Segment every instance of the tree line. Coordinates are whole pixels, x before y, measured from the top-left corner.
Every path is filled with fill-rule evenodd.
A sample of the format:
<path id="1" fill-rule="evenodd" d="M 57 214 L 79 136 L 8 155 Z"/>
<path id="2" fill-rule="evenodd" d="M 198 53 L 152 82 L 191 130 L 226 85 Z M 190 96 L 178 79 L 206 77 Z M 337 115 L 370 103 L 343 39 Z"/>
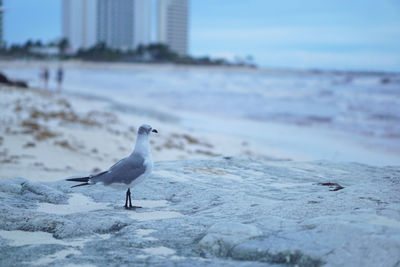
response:
<path id="1" fill-rule="evenodd" d="M 63 60 L 74 59 L 89 61 L 122 62 L 174 63 L 181 64 L 204 65 L 224 65 L 226 66 L 235 65 L 255 67 L 252 57 L 248 56 L 245 60 L 237 60 L 233 63 L 221 58 L 214 59 L 207 56 L 201 57 L 195 57 L 188 55 L 180 55 L 168 47 L 170 46 L 160 43 L 154 43 L 147 45 L 140 45 L 135 49 L 123 50 L 109 47 L 103 42 L 97 44 L 87 49 L 80 49 L 74 53 L 69 52 L 69 44 L 68 39 L 64 38 L 57 41 L 44 44 L 39 40 L 35 41 L 29 40 L 20 45 L 16 44 L 0 48 L 0 56 L 11 58 L 28 58 L 43 59 L 55 57 Z"/>

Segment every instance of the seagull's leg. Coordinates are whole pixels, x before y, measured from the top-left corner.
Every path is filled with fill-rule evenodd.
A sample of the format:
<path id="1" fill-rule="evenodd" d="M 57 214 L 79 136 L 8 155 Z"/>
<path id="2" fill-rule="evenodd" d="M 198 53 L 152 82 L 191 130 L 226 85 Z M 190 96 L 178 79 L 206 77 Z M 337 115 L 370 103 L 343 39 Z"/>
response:
<path id="1" fill-rule="evenodd" d="M 129 190 L 129 208 L 133 209 L 131 208 L 135 209 L 137 208 L 141 208 L 143 207 L 137 206 L 132 206 L 131 199 L 131 194 Z"/>
<path id="2" fill-rule="evenodd" d="M 129 193 L 129 208 L 133 208 L 131 201 L 131 196 L 130 189 L 128 189 Z"/>
<path id="3" fill-rule="evenodd" d="M 125 207 L 124 205 L 125 209 L 129 209 L 128 204 L 128 196 L 130 200 L 130 189 L 129 187 L 126 193 L 126 198 Z"/>

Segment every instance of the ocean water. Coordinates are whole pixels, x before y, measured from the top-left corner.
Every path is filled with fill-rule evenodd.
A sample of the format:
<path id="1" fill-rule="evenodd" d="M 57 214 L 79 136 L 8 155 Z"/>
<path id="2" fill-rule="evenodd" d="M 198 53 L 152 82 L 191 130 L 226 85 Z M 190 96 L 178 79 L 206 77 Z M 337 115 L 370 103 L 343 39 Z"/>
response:
<path id="1" fill-rule="evenodd" d="M 123 96 L 124 101 L 128 102 L 125 97 L 132 98 L 132 103 L 146 103 L 154 107 L 163 107 L 175 112 L 181 111 L 221 117 L 249 119 L 261 121 L 281 122 L 291 124 L 332 128 L 360 135 L 384 138 L 400 139 L 400 76 L 392 75 L 341 74 L 289 73 L 275 73 L 244 71 L 220 70 L 196 70 L 175 69 L 171 70 L 125 71 L 70 71 L 66 83 L 66 87 L 84 88 L 90 92 L 102 91 L 103 94 L 111 92 Z"/>
<path id="2" fill-rule="evenodd" d="M 99 66 L 95 68 L 91 67 L 66 68 L 64 90 L 68 92 L 89 94 L 111 98 L 125 105 L 140 106 L 144 108 L 164 111 L 181 117 L 185 125 L 204 130 L 223 132 L 223 124 L 230 124 L 229 131 L 251 138 L 256 138 L 260 134 L 246 135 L 246 129 L 239 131 L 235 128 L 248 128 L 252 131 L 268 131 L 273 126 L 285 127 L 295 135 L 303 135 L 301 139 L 292 141 L 308 144 L 307 138 L 315 138 L 317 134 L 333 135 L 332 140 L 341 138 L 352 143 L 356 142 L 373 147 L 371 153 L 377 149 L 381 152 L 390 154 L 400 160 L 400 74 L 332 72 L 328 73 L 284 71 L 272 71 L 219 68 L 192 68 L 165 66 L 159 67 L 148 66 L 132 68 Z M 39 70 L 31 68 L 19 69 L 7 68 L 2 71 L 11 76 L 29 80 L 32 85 L 41 86 L 38 76 Z M 348 157 L 338 157 L 344 160 L 358 159 L 363 151 Z M 330 140 L 313 145 L 327 145 Z M 296 153 L 307 149 L 300 147 Z M 310 158 L 324 157 L 318 154 Z M 51 83 L 50 87 L 54 90 L 55 84 Z M 271 138 L 270 132 L 264 139 Z M 242 124 L 232 124 L 232 121 L 239 122 Z M 385 163 L 392 163 L 397 160 L 391 160 Z M 332 152 L 328 159 L 333 159 Z"/>

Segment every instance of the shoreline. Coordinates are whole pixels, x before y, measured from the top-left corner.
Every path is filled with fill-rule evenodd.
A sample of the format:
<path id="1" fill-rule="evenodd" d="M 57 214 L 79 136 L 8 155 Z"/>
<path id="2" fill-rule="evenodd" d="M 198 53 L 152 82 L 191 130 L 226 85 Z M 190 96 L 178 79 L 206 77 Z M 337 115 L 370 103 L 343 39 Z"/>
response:
<path id="1" fill-rule="evenodd" d="M 370 70 L 359 70 L 351 69 L 347 70 L 333 69 L 328 69 L 308 68 L 308 69 L 284 67 L 256 67 L 242 66 L 210 65 L 180 64 L 167 62 L 163 63 L 159 62 L 126 62 L 88 61 L 76 59 L 68 60 L 51 59 L 49 60 L 23 59 L 9 59 L 11 60 L 0 59 L 0 68 L 10 67 L 8 66 L 11 64 L 16 67 L 25 67 L 43 65 L 47 65 L 56 67 L 60 64 L 64 66 L 88 69 L 104 69 L 106 66 L 108 69 L 119 70 L 134 70 L 159 69 L 163 70 L 170 69 L 183 69 L 206 70 L 210 69 L 239 71 L 260 73 L 291 74 L 296 74 L 335 75 L 344 76 L 348 75 L 383 76 L 389 75 L 400 76 L 400 71 Z"/>

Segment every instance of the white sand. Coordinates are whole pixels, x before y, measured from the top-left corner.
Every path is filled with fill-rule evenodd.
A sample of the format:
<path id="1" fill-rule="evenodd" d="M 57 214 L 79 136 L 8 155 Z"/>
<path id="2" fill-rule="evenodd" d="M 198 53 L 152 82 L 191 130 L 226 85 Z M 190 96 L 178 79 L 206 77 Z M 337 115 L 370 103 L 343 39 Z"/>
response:
<path id="1" fill-rule="evenodd" d="M 152 136 L 151 141 L 153 161 L 168 160 L 175 160 L 195 158 L 210 158 L 220 155 L 261 155 L 262 153 L 253 148 L 241 138 L 226 136 L 216 133 L 209 133 L 201 131 L 194 132 L 175 122 L 164 121 L 133 113 L 125 113 L 117 111 L 104 111 L 106 103 L 102 100 L 73 96 L 59 95 L 35 89 L 26 90 L 0 86 L 0 107 L 2 111 L 0 133 L 0 179 L 10 178 L 20 176 L 36 181 L 53 181 L 76 175 L 92 173 L 107 169 L 121 158 L 130 154 L 134 146 L 136 135 L 136 129 L 144 122 L 152 125 L 159 130 L 159 134 Z M 176 177 L 178 181 L 186 178 Z"/>

